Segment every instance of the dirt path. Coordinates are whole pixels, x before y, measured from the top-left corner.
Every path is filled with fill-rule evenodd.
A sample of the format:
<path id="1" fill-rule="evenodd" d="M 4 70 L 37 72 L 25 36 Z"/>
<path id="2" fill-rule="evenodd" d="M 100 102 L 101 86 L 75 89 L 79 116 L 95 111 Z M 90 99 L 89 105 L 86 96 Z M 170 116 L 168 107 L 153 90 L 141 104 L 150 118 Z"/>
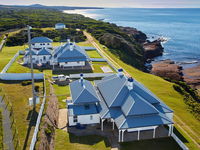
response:
<path id="1" fill-rule="evenodd" d="M 59 109 L 59 113 L 58 124 L 58 128 L 63 130 L 67 131 L 67 109 Z"/>
<path id="2" fill-rule="evenodd" d="M 183 132 L 189 137 L 191 138 L 191 139 L 197 146 L 198 147 L 200 148 L 200 146 L 196 140 L 190 136 L 190 134 L 184 129 L 186 129 L 193 135 L 191 136 L 195 136 L 198 139 L 200 139 L 200 135 L 197 134 L 186 124 L 176 115 L 174 113 L 174 117 L 180 122 L 181 122 L 181 124 L 177 123 L 176 123 L 178 127 L 180 127 Z M 107 60 L 111 62 L 116 68 L 123 68 L 118 64 L 107 54 L 103 51 L 99 45 L 95 42 L 93 37 L 91 35 L 84 31 L 84 34 L 87 38 L 90 43 L 96 48 L 105 56 Z M 128 72 L 125 70 L 123 71 L 127 74 L 126 75 L 130 76 Z"/>

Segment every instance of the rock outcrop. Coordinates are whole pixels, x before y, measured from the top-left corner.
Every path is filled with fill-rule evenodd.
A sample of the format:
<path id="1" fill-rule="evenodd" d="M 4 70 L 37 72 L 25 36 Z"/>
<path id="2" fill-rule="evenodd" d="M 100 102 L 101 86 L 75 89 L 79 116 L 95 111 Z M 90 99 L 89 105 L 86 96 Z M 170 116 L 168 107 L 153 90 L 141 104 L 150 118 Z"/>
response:
<path id="1" fill-rule="evenodd" d="M 137 42 L 142 43 L 146 42 L 147 38 L 146 34 L 140 31 L 135 28 L 129 27 L 120 27 L 121 30 L 136 40 Z"/>
<path id="2" fill-rule="evenodd" d="M 165 78 L 167 78 L 171 80 L 183 81 L 183 78 L 182 67 L 174 63 L 174 61 L 168 60 L 163 60 L 165 61 L 161 61 L 152 65 L 152 68 L 151 73 L 158 76 Z"/>
<path id="3" fill-rule="evenodd" d="M 161 56 L 163 53 L 164 48 L 162 47 L 161 42 L 160 40 L 156 40 L 152 42 L 148 41 L 147 42 L 143 44 L 143 47 L 145 51 L 145 58 L 147 59 L 151 59 L 158 56 Z"/>

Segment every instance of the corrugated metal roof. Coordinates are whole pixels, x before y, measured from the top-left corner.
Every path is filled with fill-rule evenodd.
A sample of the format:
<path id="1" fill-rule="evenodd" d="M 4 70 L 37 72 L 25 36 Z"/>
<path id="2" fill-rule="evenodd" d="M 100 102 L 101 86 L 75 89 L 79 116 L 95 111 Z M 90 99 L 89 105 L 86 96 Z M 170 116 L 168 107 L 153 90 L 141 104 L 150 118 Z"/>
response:
<path id="1" fill-rule="evenodd" d="M 98 112 L 96 104 L 90 104 L 86 105 L 68 105 L 68 114 L 69 116 L 80 115 L 86 115 L 93 114 L 97 114 Z"/>
<path id="2" fill-rule="evenodd" d="M 130 94 L 125 101 L 125 103 L 121 106 L 122 110 L 126 117 L 127 116 L 134 116 L 150 114 L 158 114 L 158 110 L 149 103 L 146 101 L 141 97 L 134 92 L 132 91 L 131 90 Z"/>
<path id="3" fill-rule="evenodd" d="M 34 37 L 36 38 L 32 38 L 30 42 L 31 44 L 38 43 L 51 43 L 54 41 L 46 37 Z"/>
<path id="4" fill-rule="evenodd" d="M 121 105 L 123 101 L 126 96 L 127 92 L 127 90 L 128 89 L 124 88 L 125 81 L 126 83 L 126 78 L 124 77 L 119 77 L 115 75 L 114 77 L 113 75 L 113 78 L 106 80 L 102 80 L 102 82 L 98 83 L 97 86 L 99 90 L 106 102 L 109 107 L 116 106 L 120 106 L 120 103 Z"/>
<path id="5" fill-rule="evenodd" d="M 45 48 L 42 48 L 42 49 L 38 51 L 37 55 L 51 55 L 51 52 Z"/>
<path id="6" fill-rule="evenodd" d="M 58 62 L 62 62 L 77 61 L 87 61 L 88 57 L 88 55 L 84 52 L 86 51 L 80 48 L 80 47 L 75 44 L 71 43 L 66 43 L 65 45 L 58 47 L 57 48 L 55 51 L 54 59 L 58 61 Z"/>
<path id="7" fill-rule="evenodd" d="M 63 23 L 57 23 L 54 25 L 66 25 Z"/>
<path id="8" fill-rule="evenodd" d="M 72 99 L 74 104 L 78 104 L 93 103 L 98 102 L 99 100 L 95 90 L 92 84 L 88 81 L 84 79 L 83 80 L 83 81 L 78 80 L 74 81 L 71 84 L 70 82 L 70 87 Z"/>

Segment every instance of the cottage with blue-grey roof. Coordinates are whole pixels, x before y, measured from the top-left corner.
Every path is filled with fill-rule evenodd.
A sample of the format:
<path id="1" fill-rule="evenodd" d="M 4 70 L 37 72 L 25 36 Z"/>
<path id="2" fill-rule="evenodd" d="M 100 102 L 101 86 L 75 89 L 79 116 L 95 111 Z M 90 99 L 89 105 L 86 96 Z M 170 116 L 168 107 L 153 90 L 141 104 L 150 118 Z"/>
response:
<path id="1" fill-rule="evenodd" d="M 71 83 L 70 84 L 70 88 L 72 100 L 70 101 L 68 101 L 68 120 L 69 126 L 73 126 L 79 124 L 95 124 L 100 123 L 99 110 L 98 112 L 99 99 L 93 85 L 92 86 L 91 82 L 84 79 L 83 78 L 83 74 L 81 74 L 81 76 L 80 80 L 77 80 Z"/>
<path id="2" fill-rule="evenodd" d="M 91 69 L 89 61 L 89 58 L 84 49 L 79 46 L 74 43 L 76 42 L 70 42 L 69 38 L 67 42 L 63 45 L 58 47 L 54 50 L 54 54 L 52 58 L 53 67 L 56 66 L 56 67 L 65 68 L 74 68 L 79 67 L 81 69 L 87 68 Z"/>
<path id="3" fill-rule="evenodd" d="M 123 74 L 123 70 L 120 68 L 118 73 L 110 76 L 105 77 L 101 80 L 95 81 L 95 85 L 94 85 L 96 92 L 94 90 L 95 96 L 100 101 L 96 102 L 97 110 L 96 115 L 98 112 L 102 132 L 104 129 L 104 123 L 108 123 L 108 122 L 112 123 L 112 130 L 117 129 L 119 134 L 118 137 L 119 142 L 123 142 L 128 140 L 128 135 L 133 132 L 137 132 L 137 140 L 141 139 L 140 138 L 140 132 L 147 131 L 147 130 L 152 132 L 152 138 L 156 138 L 156 130 L 161 127 L 168 126 L 169 130 L 167 134 L 169 137 L 173 131 L 173 111 L 158 98 L 154 94 L 141 84 L 132 78 L 131 77 L 127 77 Z M 79 82 L 81 87 L 81 82 L 75 81 L 71 83 L 78 88 L 71 86 L 72 98 L 73 103 L 77 100 L 77 96 L 73 96 L 74 94 L 81 95 L 75 92 L 82 93 L 78 86 L 75 85 Z M 90 98 L 89 93 L 87 101 L 87 96 L 83 94 L 83 99 L 84 105 L 89 105 L 94 99 Z M 89 123 L 84 121 L 80 124 L 92 124 L 92 122 Z M 69 111 L 72 111 L 74 109 L 68 106 Z M 79 118 L 75 118 L 76 122 L 79 122 Z M 93 89 L 91 83 L 89 87 Z M 83 108 L 79 110 L 84 111 Z M 76 126 L 76 123 L 72 124 Z"/>
<path id="4" fill-rule="evenodd" d="M 56 23 L 55 25 L 55 29 L 65 29 L 66 27 L 67 26 L 63 23 Z"/>

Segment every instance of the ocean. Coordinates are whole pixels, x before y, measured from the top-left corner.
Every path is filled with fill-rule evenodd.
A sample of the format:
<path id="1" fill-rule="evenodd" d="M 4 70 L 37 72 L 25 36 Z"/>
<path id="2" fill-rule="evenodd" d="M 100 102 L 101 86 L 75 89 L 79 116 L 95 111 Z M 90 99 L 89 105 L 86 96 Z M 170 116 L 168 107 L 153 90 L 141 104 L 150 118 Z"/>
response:
<path id="1" fill-rule="evenodd" d="M 64 11 L 67 13 L 77 13 L 85 15 L 85 16 L 104 21 L 114 23 L 120 26 L 127 26 L 136 28 L 140 30 L 146 34 L 149 38 L 154 37 L 163 37 L 167 39 L 167 42 L 163 43 L 164 48 L 164 52 L 163 56 L 156 57 L 154 61 L 158 61 L 168 59 L 174 60 L 178 64 L 182 65 L 184 67 L 188 67 L 200 64 L 200 9 L 187 9 L 183 8 L 179 9 L 173 8 L 168 9 L 162 8 L 163 9 L 143 8 L 106 8 L 104 9 L 80 10 L 76 10 Z"/>

